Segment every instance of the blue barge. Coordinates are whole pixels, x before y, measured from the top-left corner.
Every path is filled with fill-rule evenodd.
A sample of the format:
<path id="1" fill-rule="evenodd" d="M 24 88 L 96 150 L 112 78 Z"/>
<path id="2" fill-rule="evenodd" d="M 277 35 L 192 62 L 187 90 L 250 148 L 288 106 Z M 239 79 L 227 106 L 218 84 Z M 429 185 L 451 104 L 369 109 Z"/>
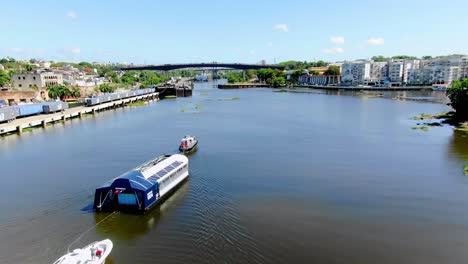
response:
<path id="1" fill-rule="evenodd" d="M 94 208 L 99 211 L 120 211 L 143 212 L 151 208 L 168 195 L 189 176 L 188 167 L 188 159 L 185 155 L 176 154 L 172 155 L 164 155 L 149 161 L 136 168 L 129 171 L 120 176 L 109 181 L 95 190 Z"/>

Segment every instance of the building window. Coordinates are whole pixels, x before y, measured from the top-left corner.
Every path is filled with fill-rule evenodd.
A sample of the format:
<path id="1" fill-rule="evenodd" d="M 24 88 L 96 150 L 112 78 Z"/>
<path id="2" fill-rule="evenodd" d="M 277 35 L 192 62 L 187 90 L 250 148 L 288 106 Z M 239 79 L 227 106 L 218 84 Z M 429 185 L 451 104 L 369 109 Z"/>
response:
<path id="1" fill-rule="evenodd" d="M 20 87 L 22 87 L 22 84 L 17 85 Z"/>
<path id="2" fill-rule="evenodd" d="M 36 77 L 34 75 L 33 80 L 36 80 Z"/>
<path id="3" fill-rule="evenodd" d="M 18 80 L 21 80 L 21 77 L 18 77 Z"/>
<path id="4" fill-rule="evenodd" d="M 25 80 L 25 76 L 23 76 L 23 80 Z"/>

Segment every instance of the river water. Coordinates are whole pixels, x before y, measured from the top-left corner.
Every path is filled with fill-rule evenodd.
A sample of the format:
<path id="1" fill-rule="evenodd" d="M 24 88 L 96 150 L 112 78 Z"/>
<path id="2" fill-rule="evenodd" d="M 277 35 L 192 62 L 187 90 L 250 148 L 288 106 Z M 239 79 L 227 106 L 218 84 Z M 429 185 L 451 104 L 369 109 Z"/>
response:
<path id="1" fill-rule="evenodd" d="M 363 94 L 304 90 L 296 93 L 281 93 L 266 89 L 218 90 L 209 83 L 196 85 L 193 97 L 163 100 L 144 106 L 114 110 L 27 133 L 22 136 L 8 136 L 0 139 L 0 176 L 2 189 L 0 195 L 0 263 L 50 263 L 65 253 L 71 242 L 88 230 L 71 248 L 81 247 L 93 241 L 108 238 L 114 242 L 114 248 L 107 263 L 422 263 L 464 263 L 468 257 L 468 177 L 464 176 L 463 165 L 468 159 L 468 138 L 449 127 L 438 127 L 425 131 L 412 129 L 416 122 L 409 118 L 422 113 L 436 113 L 449 110 L 448 106 L 435 100 L 395 100 L 395 95 L 386 93 L 380 98 Z M 186 134 L 195 134 L 199 139 L 199 150 L 190 156 L 190 178 L 165 202 L 144 215 L 95 213 L 90 209 L 95 188 L 110 179 L 158 155 L 177 152 L 179 141 Z M 413 93 L 403 97 L 427 98 L 427 94 Z"/>

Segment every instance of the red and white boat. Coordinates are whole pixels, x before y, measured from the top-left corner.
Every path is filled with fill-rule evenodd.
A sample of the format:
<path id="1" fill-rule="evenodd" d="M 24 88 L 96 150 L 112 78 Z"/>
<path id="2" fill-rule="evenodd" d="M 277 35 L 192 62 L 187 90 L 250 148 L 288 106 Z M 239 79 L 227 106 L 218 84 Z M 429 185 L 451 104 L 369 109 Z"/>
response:
<path id="1" fill-rule="evenodd" d="M 186 135 L 181 141 L 179 148 L 180 151 L 185 153 L 186 152 L 190 152 L 195 149 L 198 143 L 198 141 L 194 136 Z"/>

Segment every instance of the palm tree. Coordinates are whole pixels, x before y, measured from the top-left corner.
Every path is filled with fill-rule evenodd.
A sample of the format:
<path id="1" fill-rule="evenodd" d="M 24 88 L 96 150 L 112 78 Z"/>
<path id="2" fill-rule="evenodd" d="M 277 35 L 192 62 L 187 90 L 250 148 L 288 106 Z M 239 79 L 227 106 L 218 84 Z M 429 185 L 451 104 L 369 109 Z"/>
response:
<path id="1" fill-rule="evenodd" d="M 53 85 L 55 86 L 50 86 L 47 88 L 48 92 L 48 96 L 51 98 L 55 99 L 60 98 L 61 93 L 60 88 L 60 86 L 59 86 Z"/>
<path id="2" fill-rule="evenodd" d="M 66 96 L 71 96 L 72 94 L 72 93 L 68 87 L 64 85 L 53 85 L 55 86 L 50 86 L 47 88 L 49 97 L 55 99 L 60 98 L 58 99 L 62 99 Z"/>
<path id="3" fill-rule="evenodd" d="M 71 90 L 71 95 L 76 98 L 81 96 L 81 92 L 79 88 L 77 87 L 73 87 Z"/>

